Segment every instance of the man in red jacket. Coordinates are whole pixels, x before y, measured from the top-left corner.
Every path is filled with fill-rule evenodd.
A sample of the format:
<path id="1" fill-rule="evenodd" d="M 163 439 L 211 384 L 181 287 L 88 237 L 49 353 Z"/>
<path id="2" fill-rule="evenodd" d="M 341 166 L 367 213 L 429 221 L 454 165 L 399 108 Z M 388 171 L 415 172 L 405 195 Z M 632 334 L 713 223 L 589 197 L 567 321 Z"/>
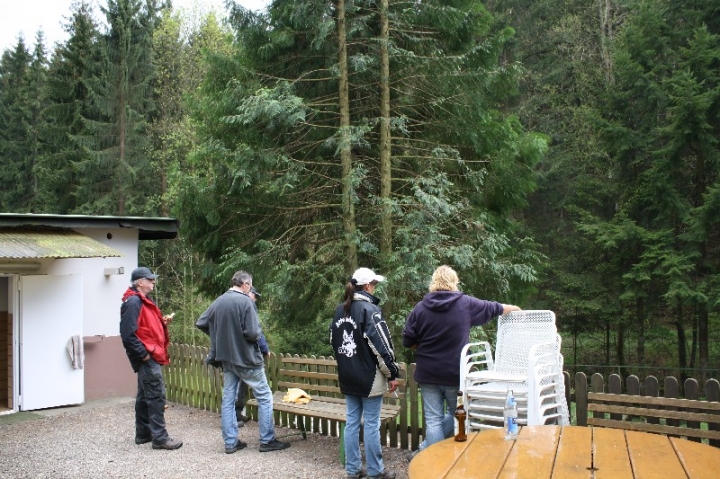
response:
<path id="1" fill-rule="evenodd" d="M 144 444 L 152 441 L 152 448 L 171 450 L 180 448 L 183 444 L 180 440 L 171 439 L 167 431 L 164 414 L 166 395 L 161 366 L 169 364 L 168 350 L 169 338 L 167 325 L 173 316 L 163 316 L 159 309 L 149 295 L 154 289 L 157 276 L 149 268 L 139 267 L 131 273 L 131 286 L 127 289 L 122 298 L 120 327 L 121 338 L 132 367 L 138 375 L 138 389 L 135 407 L 136 418 L 135 425 L 135 444 Z"/>

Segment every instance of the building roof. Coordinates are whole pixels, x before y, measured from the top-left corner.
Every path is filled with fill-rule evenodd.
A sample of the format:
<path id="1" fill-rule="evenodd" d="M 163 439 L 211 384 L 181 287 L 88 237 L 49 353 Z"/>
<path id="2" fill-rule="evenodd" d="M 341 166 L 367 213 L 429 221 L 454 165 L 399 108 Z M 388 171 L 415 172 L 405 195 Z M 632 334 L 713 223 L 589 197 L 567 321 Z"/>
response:
<path id="1" fill-rule="evenodd" d="M 139 230 L 139 240 L 173 239 L 177 237 L 180 222 L 174 218 L 158 217 L 154 218 L 136 217 L 108 216 L 73 215 L 29 214 L 0 213 L 0 228 L 37 226 L 74 229 L 81 228 L 134 228 Z"/>
<path id="2" fill-rule="evenodd" d="M 120 252 L 106 245 L 70 229 L 50 228 L 11 228 L 7 229 L 0 229 L 0 259 L 55 258 L 82 258 L 105 257 L 119 257 L 124 255 Z"/>

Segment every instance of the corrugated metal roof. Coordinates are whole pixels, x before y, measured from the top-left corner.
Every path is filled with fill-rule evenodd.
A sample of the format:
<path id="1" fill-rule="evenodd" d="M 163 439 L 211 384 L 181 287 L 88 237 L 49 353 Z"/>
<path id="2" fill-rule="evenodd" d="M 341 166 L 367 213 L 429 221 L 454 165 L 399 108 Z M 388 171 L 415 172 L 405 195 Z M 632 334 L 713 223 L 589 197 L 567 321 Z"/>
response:
<path id="1" fill-rule="evenodd" d="M 0 213 L 0 228 L 25 227 L 48 227 L 72 229 L 97 228 L 136 228 L 139 233 L 139 240 L 150 240 L 173 239 L 177 237 L 180 222 L 174 218 L 155 217 L 157 218 L 113 216 L 71 215 L 31 214 Z"/>
<path id="2" fill-rule="evenodd" d="M 105 257 L 119 257 L 124 255 L 120 252 L 104 244 L 72 230 L 54 228 L 50 229 L 12 229 L 0 229 L 0 258 L 10 259 L 43 258 L 82 258 Z"/>

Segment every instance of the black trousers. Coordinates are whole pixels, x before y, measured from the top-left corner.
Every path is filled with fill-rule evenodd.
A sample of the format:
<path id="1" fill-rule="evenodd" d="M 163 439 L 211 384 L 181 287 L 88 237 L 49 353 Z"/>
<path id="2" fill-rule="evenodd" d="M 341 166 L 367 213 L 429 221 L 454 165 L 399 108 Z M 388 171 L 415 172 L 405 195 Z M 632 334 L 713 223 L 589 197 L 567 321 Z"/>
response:
<path id="1" fill-rule="evenodd" d="M 152 359 L 142 363 L 138 372 L 138 389 L 135 406 L 136 420 L 136 438 L 152 438 L 154 444 L 162 444 L 169 439 L 164 416 L 166 397 L 166 391 L 160 365 Z"/>

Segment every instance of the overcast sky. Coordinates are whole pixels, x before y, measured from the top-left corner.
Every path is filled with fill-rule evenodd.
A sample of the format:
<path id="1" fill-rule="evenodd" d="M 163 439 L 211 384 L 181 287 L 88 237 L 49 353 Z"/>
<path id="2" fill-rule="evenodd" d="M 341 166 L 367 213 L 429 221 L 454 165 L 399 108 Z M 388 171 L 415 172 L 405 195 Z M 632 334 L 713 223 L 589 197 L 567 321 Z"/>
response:
<path id="1" fill-rule="evenodd" d="M 72 0 L 0 0 L 0 52 L 16 46 L 19 33 L 23 34 L 26 46 L 30 49 L 35 45 L 36 32 L 42 27 L 46 40 L 45 44 L 49 53 L 52 49 L 52 45 L 57 41 L 64 41 L 67 37 L 61 26 L 65 22 L 64 17 L 69 17 Z M 201 7 L 215 7 L 219 12 L 224 12 L 224 0 L 173 0 L 174 7 L 190 8 L 196 3 Z M 253 10 L 265 8 L 270 0 L 235 0 L 238 4 Z M 90 0 L 95 6 L 95 11 L 99 13 L 98 3 L 106 5 L 106 0 Z"/>

